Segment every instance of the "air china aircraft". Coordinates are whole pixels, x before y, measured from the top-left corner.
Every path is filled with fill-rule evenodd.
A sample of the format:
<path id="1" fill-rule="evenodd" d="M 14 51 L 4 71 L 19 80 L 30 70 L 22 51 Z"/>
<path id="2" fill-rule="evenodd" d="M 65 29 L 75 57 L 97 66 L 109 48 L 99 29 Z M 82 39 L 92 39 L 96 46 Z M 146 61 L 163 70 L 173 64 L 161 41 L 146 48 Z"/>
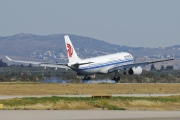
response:
<path id="1" fill-rule="evenodd" d="M 50 63 L 38 62 L 28 61 L 14 60 L 10 59 L 7 55 L 6 58 L 10 61 L 24 63 L 34 64 L 45 67 L 45 68 L 48 67 L 60 68 L 71 69 L 78 73 L 76 74 L 79 75 L 85 76 L 84 79 L 84 80 L 88 80 L 92 78 L 90 77 L 95 74 L 105 74 L 114 72 L 115 74 L 113 78 L 113 80 L 118 81 L 120 80 L 120 76 L 118 76 L 118 72 L 121 70 L 124 70 L 124 74 L 136 75 L 140 75 L 142 72 L 142 68 L 139 66 L 143 66 L 154 63 L 167 61 L 174 60 L 174 55 L 172 58 L 160 60 L 152 61 L 138 62 L 134 62 L 134 58 L 133 57 L 130 53 L 124 52 L 123 52 L 112 54 L 85 59 L 80 59 L 77 54 L 74 48 L 68 35 L 64 36 L 68 57 L 69 62 L 65 64 L 63 63 Z"/>

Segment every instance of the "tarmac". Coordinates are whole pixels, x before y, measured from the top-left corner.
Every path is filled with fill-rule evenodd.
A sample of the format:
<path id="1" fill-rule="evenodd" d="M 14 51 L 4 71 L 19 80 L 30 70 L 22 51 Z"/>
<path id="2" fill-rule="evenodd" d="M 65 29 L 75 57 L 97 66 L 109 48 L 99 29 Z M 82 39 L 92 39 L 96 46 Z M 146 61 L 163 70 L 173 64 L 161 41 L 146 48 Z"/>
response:
<path id="1" fill-rule="evenodd" d="M 0 119 L 3 120 L 180 120 L 180 111 L 122 111 L 104 110 L 0 110 Z"/>

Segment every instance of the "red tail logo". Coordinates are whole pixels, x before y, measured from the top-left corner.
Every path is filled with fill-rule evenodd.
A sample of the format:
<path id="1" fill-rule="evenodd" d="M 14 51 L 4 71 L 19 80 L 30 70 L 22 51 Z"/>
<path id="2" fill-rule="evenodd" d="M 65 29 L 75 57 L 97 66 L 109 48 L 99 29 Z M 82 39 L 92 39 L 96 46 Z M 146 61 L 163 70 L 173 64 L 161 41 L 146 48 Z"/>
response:
<path id="1" fill-rule="evenodd" d="M 70 58 L 72 57 L 73 53 L 73 49 L 71 45 L 69 44 L 67 44 L 67 49 L 68 47 L 67 51 Z"/>

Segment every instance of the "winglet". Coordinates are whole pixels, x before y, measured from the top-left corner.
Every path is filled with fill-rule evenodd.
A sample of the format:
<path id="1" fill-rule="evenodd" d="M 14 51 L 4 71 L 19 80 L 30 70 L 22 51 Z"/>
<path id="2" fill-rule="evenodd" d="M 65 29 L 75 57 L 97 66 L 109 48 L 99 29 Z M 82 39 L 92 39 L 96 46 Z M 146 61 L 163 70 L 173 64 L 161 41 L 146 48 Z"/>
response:
<path id="1" fill-rule="evenodd" d="M 12 61 L 12 59 L 7 56 L 5 57 L 10 61 Z"/>
<path id="2" fill-rule="evenodd" d="M 172 58 L 174 61 L 174 55 L 173 53 Z"/>

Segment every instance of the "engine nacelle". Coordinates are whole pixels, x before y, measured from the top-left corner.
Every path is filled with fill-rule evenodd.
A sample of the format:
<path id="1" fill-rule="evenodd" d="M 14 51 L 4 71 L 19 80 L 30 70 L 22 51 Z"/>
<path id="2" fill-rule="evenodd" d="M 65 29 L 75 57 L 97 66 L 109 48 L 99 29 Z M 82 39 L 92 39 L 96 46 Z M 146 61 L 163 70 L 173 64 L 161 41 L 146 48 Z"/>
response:
<path id="1" fill-rule="evenodd" d="M 128 70 L 128 73 L 131 75 L 140 75 L 142 73 L 142 69 L 139 65 L 138 67 L 133 67 Z"/>

